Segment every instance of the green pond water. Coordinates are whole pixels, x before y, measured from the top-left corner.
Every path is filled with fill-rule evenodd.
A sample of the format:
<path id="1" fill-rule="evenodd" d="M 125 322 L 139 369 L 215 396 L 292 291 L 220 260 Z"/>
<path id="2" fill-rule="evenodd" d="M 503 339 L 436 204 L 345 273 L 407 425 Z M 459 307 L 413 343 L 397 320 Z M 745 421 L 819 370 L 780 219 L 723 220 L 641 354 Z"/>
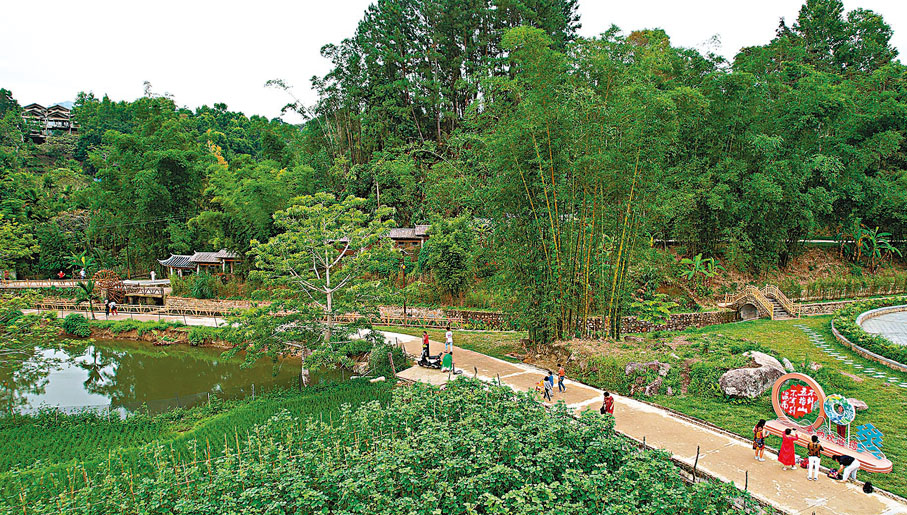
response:
<path id="1" fill-rule="evenodd" d="M 298 359 L 287 359 L 275 364 L 267 359 L 259 360 L 253 367 L 242 368 L 243 357 L 224 358 L 220 349 L 192 347 L 183 345 L 153 346 L 146 342 L 99 340 L 82 345 L 58 347 L 40 345 L 23 349 L 24 354 L 9 362 L 0 364 L 0 412 L 32 412 L 46 405 L 65 411 L 108 408 L 121 414 L 146 407 L 152 413 L 207 402 L 209 395 L 225 398 L 244 398 L 252 395 L 253 389 L 258 394 L 278 388 L 299 388 L 300 363 Z M 311 373 L 309 384 L 344 379 L 340 371 L 328 371 L 320 373 Z"/>

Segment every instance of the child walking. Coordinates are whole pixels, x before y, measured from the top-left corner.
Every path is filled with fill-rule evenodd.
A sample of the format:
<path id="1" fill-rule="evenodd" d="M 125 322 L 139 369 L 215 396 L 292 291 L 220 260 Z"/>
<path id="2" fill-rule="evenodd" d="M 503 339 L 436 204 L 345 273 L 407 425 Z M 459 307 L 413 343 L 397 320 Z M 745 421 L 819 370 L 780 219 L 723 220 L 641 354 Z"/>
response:
<path id="1" fill-rule="evenodd" d="M 798 437 L 794 431 L 793 433 L 791 428 L 787 428 L 782 438 L 782 444 L 779 451 L 778 458 L 779 461 L 782 465 L 782 470 L 793 470 L 796 464 L 796 458 L 794 444 Z"/>
<path id="2" fill-rule="evenodd" d="M 808 460 L 808 480 L 818 480 L 819 468 L 821 457 L 821 453 L 824 449 L 821 445 L 817 436 L 813 435 L 811 441 L 807 446 Z"/>
<path id="3" fill-rule="evenodd" d="M 543 379 L 544 387 L 544 398 L 548 400 L 548 401 L 552 401 L 552 393 L 553 389 L 552 382 L 553 384 L 552 378 L 550 372 L 548 373 L 550 374 Z"/>
<path id="4" fill-rule="evenodd" d="M 765 433 L 764 426 L 766 422 L 763 418 L 757 422 L 757 423 L 753 430 L 754 435 L 753 446 L 755 453 L 755 459 L 758 461 L 764 461 L 765 439 Z"/>

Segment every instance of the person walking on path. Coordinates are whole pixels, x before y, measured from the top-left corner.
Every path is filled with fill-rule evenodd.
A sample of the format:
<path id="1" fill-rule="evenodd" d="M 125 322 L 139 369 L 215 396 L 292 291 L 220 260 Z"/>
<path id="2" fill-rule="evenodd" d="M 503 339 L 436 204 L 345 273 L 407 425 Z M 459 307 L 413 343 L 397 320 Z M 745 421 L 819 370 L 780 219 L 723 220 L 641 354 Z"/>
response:
<path id="1" fill-rule="evenodd" d="M 109 306 L 110 306 L 110 310 L 112 315 L 115 316 L 118 314 L 117 308 L 117 304 L 115 300 L 111 300 Z"/>
<path id="2" fill-rule="evenodd" d="M 818 436 L 812 435 L 811 442 L 807 445 L 808 461 L 808 480 L 818 480 L 819 468 L 821 457 L 821 451 L 824 450 L 819 441 Z"/>
<path id="3" fill-rule="evenodd" d="M 83 267 L 80 271 L 80 278 L 83 280 L 85 280 L 86 276 L 86 271 Z"/>
<path id="4" fill-rule="evenodd" d="M 798 437 L 794 431 L 793 433 L 791 428 L 787 428 L 782 436 L 782 444 L 779 451 L 778 458 L 779 461 L 782 465 L 782 470 L 792 470 L 796 464 L 796 458 L 794 444 Z"/>
<path id="5" fill-rule="evenodd" d="M 453 352 L 453 334 L 449 325 L 446 329 L 444 352 Z"/>
<path id="6" fill-rule="evenodd" d="M 564 367 L 560 364 L 558 364 L 558 372 L 557 370 L 558 378 L 558 390 L 562 393 L 566 391 L 564 383 L 566 373 Z"/>
<path id="7" fill-rule="evenodd" d="M 553 381 L 553 377 L 550 371 L 549 371 L 547 376 L 543 379 L 544 385 L 544 398 L 548 400 L 549 402 L 552 401 Z"/>
<path id="8" fill-rule="evenodd" d="M 422 340 L 423 353 L 426 357 L 430 355 L 430 349 L 429 338 L 426 331 L 423 331 Z"/>
<path id="9" fill-rule="evenodd" d="M 765 431 L 764 426 L 766 422 L 763 418 L 757 422 L 757 423 L 753 430 L 754 435 L 753 446 L 755 453 L 755 459 L 758 461 L 764 461 L 765 439 Z"/>
<path id="10" fill-rule="evenodd" d="M 860 462 L 851 456 L 843 455 L 838 455 L 831 458 L 837 462 L 840 466 L 837 472 L 838 477 L 842 482 L 847 481 L 855 481 L 857 472 L 860 467 Z"/>
<path id="11" fill-rule="evenodd" d="M 105 318 L 110 316 L 110 303 L 109 299 L 105 299 Z"/>
<path id="12" fill-rule="evenodd" d="M 156 279 L 156 272 L 152 270 L 150 273 L 150 277 L 152 282 L 154 282 Z"/>
<path id="13" fill-rule="evenodd" d="M 614 412 L 614 401 L 613 397 L 606 390 L 603 394 L 603 404 L 601 408 L 601 414 L 609 414 L 613 416 Z"/>

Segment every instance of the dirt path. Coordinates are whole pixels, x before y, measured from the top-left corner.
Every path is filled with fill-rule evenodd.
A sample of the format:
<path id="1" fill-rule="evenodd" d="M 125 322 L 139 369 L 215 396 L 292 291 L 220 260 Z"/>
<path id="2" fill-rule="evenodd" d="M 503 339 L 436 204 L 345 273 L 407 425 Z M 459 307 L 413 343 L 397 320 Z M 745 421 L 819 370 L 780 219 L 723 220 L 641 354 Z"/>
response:
<path id="1" fill-rule="evenodd" d="M 721 432 L 678 417 L 666 410 L 622 396 L 615 396 L 616 430 L 639 441 L 646 439 L 647 445 L 667 450 L 678 460 L 692 466 L 699 450 L 697 469 L 743 489 L 748 473 L 748 490 L 755 497 L 786 513 L 812 515 L 848 514 L 852 515 L 907 514 L 907 504 L 880 494 L 866 495 L 858 485 L 839 483 L 821 475 L 819 481 L 807 481 L 805 469 L 782 471 L 775 455 L 766 454 L 766 462 L 756 462 L 749 443 Z M 476 377 L 486 381 L 499 378 L 502 383 L 521 391 L 532 390 L 547 372 L 527 364 L 507 362 L 465 349 L 454 347 L 455 367 L 464 371 L 463 376 L 452 376 L 447 373 L 415 366 L 398 373 L 401 378 L 441 385 L 454 377 Z M 554 392 L 554 402 L 562 401 L 578 412 L 587 409 L 599 410 L 603 391 L 568 379 L 565 393 Z M 401 344 L 409 355 L 421 354 L 421 340 L 417 337 L 395 333 L 383 332 L 388 341 Z M 431 341 L 431 352 L 438 355 L 444 347 L 442 343 Z"/>

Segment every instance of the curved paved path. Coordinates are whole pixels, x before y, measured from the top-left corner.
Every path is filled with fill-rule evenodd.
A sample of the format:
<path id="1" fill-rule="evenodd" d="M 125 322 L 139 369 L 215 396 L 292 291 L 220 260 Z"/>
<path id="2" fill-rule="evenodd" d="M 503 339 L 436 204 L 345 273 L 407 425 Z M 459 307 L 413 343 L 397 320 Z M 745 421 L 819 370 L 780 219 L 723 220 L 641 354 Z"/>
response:
<path id="1" fill-rule="evenodd" d="M 669 451 L 677 460 L 692 466 L 696 458 L 697 446 L 700 452 L 697 469 L 743 489 L 748 472 L 748 491 L 757 498 L 786 513 L 828 515 L 848 514 L 852 515 L 907 514 L 907 504 L 879 494 L 866 495 L 856 484 L 843 484 L 821 476 L 819 481 L 807 481 L 805 469 L 782 472 L 775 456 L 767 454 L 766 462 L 755 462 L 750 442 L 676 416 L 666 410 L 624 396 L 615 396 L 616 430 L 638 441 L 646 439 L 647 445 Z M 524 363 L 511 363 L 455 346 L 455 367 L 464 371 L 463 375 L 489 381 L 499 378 L 502 383 L 520 391 L 531 390 L 544 375 L 545 371 Z M 554 402 L 562 401 L 578 412 L 587 409 L 600 409 L 603 391 L 568 379 L 566 393 L 554 393 Z M 455 377 L 447 373 L 415 366 L 397 373 L 402 378 L 440 385 Z M 417 337 L 395 333 L 383 332 L 389 342 L 401 344 L 409 355 L 421 354 L 421 340 Z M 431 342 L 431 353 L 439 353 L 443 348 L 443 343 Z"/>

